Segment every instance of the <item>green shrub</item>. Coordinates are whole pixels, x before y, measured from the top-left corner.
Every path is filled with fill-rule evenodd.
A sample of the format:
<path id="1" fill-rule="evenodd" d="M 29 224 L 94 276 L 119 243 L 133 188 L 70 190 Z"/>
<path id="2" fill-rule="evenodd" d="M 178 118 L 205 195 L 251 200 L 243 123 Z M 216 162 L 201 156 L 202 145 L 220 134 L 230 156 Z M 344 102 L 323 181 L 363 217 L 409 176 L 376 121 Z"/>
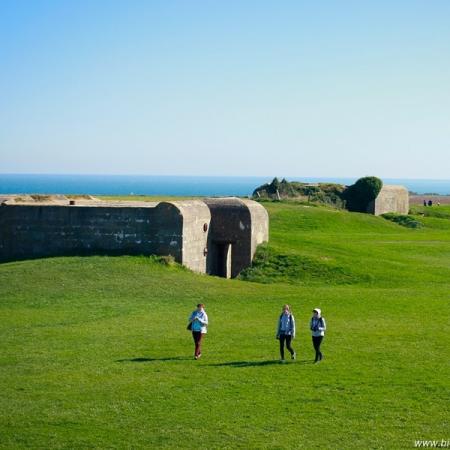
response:
<path id="1" fill-rule="evenodd" d="M 162 255 L 164 256 L 156 255 L 150 255 L 148 256 L 142 256 L 143 260 L 148 262 L 151 264 L 155 264 L 164 266 L 177 268 L 181 270 L 189 270 L 184 266 L 176 262 L 175 258 L 171 255 Z"/>
<path id="2" fill-rule="evenodd" d="M 419 228 L 423 227 L 423 225 L 420 221 L 413 217 L 409 215 L 401 215 L 393 213 L 384 213 L 386 214 L 382 214 L 382 217 L 387 220 L 391 221 L 398 224 L 399 225 L 409 228 Z"/>
<path id="3" fill-rule="evenodd" d="M 339 208 L 344 208 L 345 204 L 342 195 L 346 186 L 332 183 L 323 183 L 313 184 L 298 182 L 290 182 L 283 178 L 281 182 L 275 177 L 271 183 L 267 183 L 255 189 L 252 196 L 257 200 L 264 199 L 278 199 L 278 194 L 282 200 L 293 199 L 324 204 Z"/>
<path id="4" fill-rule="evenodd" d="M 382 187 L 382 180 L 373 176 L 368 177 L 364 177 L 357 180 L 354 184 L 350 186 L 344 191 L 343 196 L 346 202 L 346 206 L 349 211 L 360 212 L 367 212 L 367 209 L 370 202 L 376 199 Z"/>
<path id="5" fill-rule="evenodd" d="M 287 183 L 285 179 L 280 183 L 280 182 L 276 176 L 272 181 L 271 183 L 267 183 L 261 186 L 254 190 L 253 195 L 254 197 L 265 198 L 273 198 L 283 185 L 284 188 L 286 183 Z"/>

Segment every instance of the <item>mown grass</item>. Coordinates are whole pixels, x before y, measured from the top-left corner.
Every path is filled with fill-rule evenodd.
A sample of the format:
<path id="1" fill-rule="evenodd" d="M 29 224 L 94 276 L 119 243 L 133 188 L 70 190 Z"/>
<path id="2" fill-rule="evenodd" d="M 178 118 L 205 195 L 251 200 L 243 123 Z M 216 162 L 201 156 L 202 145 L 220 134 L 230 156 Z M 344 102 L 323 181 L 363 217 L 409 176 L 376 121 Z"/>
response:
<path id="1" fill-rule="evenodd" d="M 450 205 L 444 205 L 427 207 L 415 205 L 411 207 L 411 213 L 417 215 L 421 215 L 427 217 L 433 217 L 446 219 L 450 219 Z"/>
<path id="2" fill-rule="evenodd" d="M 78 257 L 35 260 L 0 265 L 0 448 L 412 448 L 416 439 L 448 439 L 449 371 L 450 219 L 422 216 L 423 229 L 409 229 L 380 218 L 294 204 L 267 203 L 271 222 L 271 241 L 265 248 L 270 267 L 260 267 L 260 283 L 196 275 L 184 269 L 147 257 Z M 299 359 L 280 366 L 274 326 L 283 302 L 292 304 L 299 333 L 294 343 Z M 191 337 L 185 328 L 188 314 L 200 300 L 205 303 L 211 321 L 201 361 L 193 361 Z M 321 364 L 312 365 L 313 353 L 307 325 L 312 307 L 321 306 L 329 327 L 323 346 L 325 358 Z M 346 273 L 345 282 L 336 273 Z"/>
<path id="3" fill-rule="evenodd" d="M 244 270 L 238 277 L 243 280 L 264 283 L 285 282 L 303 284 L 322 284 L 326 279 L 328 283 L 335 284 L 354 284 L 360 282 L 370 282 L 372 279 L 370 274 L 364 275 L 352 272 L 350 268 L 345 268 L 334 262 L 328 262 L 332 258 L 324 257 L 315 257 L 302 255 L 297 253 L 283 254 L 278 252 L 270 245 L 265 244 L 258 247 L 252 266 Z"/>

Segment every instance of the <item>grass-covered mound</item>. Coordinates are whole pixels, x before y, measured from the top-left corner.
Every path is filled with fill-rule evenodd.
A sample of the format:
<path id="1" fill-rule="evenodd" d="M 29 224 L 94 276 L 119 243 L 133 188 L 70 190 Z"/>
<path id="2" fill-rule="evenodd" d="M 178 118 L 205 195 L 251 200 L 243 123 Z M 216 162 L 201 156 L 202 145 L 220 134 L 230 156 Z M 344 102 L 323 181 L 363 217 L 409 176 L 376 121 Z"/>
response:
<path id="1" fill-rule="evenodd" d="M 340 208 L 344 208 L 345 202 L 343 195 L 345 186 L 333 183 L 306 183 L 294 181 L 288 181 L 282 178 L 281 182 L 275 177 L 271 183 L 266 183 L 256 188 L 253 193 L 253 198 L 257 200 L 265 200 L 269 199 L 276 200 L 281 200 L 294 199 L 299 201 L 324 204 Z"/>
<path id="2" fill-rule="evenodd" d="M 239 276 L 240 279 L 250 281 L 262 283 L 270 283 L 281 282 L 305 284 L 320 283 L 327 282 L 331 284 L 353 284 L 371 280 L 370 275 L 355 274 L 347 268 L 341 266 L 329 261 L 330 258 L 324 257 L 317 257 L 307 256 L 295 253 L 291 254 L 278 253 L 274 248 L 267 244 L 259 246 L 255 255 L 252 266 L 244 270 Z"/>
<path id="3" fill-rule="evenodd" d="M 348 186 L 332 183 L 306 183 L 294 181 L 289 182 L 285 178 L 281 182 L 275 177 L 271 183 L 264 184 L 256 188 L 253 193 L 253 198 L 257 200 L 262 201 L 269 199 L 280 201 L 281 200 L 293 200 L 311 203 L 317 203 L 343 209 L 344 208 L 354 212 L 367 212 L 369 204 L 376 199 L 383 185 L 382 180 L 376 177 L 371 176 L 358 179 L 353 185 Z"/>
<path id="4" fill-rule="evenodd" d="M 174 264 L 163 264 L 159 259 L 142 257 L 91 257 L 56 258 L 0 264 L 0 448 L 412 448 L 416 439 L 446 439 L 448 430 L 449 370 L 450 219 L 421 216 L 424 228 L 412 230 L 378 217 L 285 203 L 267 203 L 271 222 L 269 252 L 276 259 L 284 254 L 295 261 L 319 262 L 351 275 L 351 284 L 343 284 L 334 271 L 319 270 L 319 277 L 311 274 L 318 266 L 304 267 L 302 283 L 292 281 L 296 276 L 276 277 L 266 284 L 196 275 Z M 282 304 L 291 303 L 297 322 L 297 362 L 279 365 L 275 326 Z M 210 324 L 201 361 L 192 360 L 193 344 L 186 328 L 187 316 L 199 301 L 206 303 Z M 324 361 L 314 366 L 308 324 L 312 307 L 322 307 L 329 328 L 323 345 Z"/>

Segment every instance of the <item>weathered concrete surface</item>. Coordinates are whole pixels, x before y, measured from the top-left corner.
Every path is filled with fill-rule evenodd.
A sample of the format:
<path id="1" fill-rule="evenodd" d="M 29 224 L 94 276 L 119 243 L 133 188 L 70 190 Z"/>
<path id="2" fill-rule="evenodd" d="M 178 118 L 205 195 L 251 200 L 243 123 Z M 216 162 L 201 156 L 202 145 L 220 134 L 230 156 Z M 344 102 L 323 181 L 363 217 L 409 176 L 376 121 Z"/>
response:
<path id="1" fill-rule="evenodd" d="M 99 253 L 108 254 L 147 254 L 172 255 L 177 261 L 182 262 L 182 216 L 175 206 L 162 203 L 154 207 L 94 206 L 68 206 L 12 205 L 0 206 L 0 261 L 62 255 L 79 255 Z"/>
<path id="2" fill-rule="evenodd" d="M 208 239 L 207 273 L 227 277 L 235 277 L 245 268 L 250 266 L 258 244 L 268 240 L 268 218 L 267 211 L 259 204 L 251 200 L 244 200 L 236 198 L 210 198 L 204 200 L 211 211 L 211 228 Z"/>
<path id="3" fill-rule="evenodd" d="M 250 210 L 251 224 L 251 254 L 252 260 L 256 251 L 256 247 L 260 244 L 264 242 L 268 242 L 269 238 L 269 218 L 267 210 L 260 204 L 254 201 L 246 199 L 240 199 L 246 206 Z"/>
<path id="4" fill-rule="evenodd" d="M 396 185 L 383 185 L 376 199 L 368 205 L 367 212 L 375 215 L 379 215 L 391 212 L 401 214 L 408 214 L 409 210 L 409 192 L 404 186 Z"/>
<path id="5" fill-rule="evenodd" d="M 206 273 L 206 254 L 208 235 L 211 218 L 211 214 L 209 209 L 205 203 L 199 200 L 192 200 L 190 201 L 174 201 L 169 203 L 179 210 L 183 222 L 182 227 L 181 263 L 192 270 L 201 273 Z"/>
<path id="6" fill-rule="evenodd" d="M 249 210 L 241 200 L 237 198 L 211 198 L 204 200 L 211 212 L 211 222 L 208 240 L 207 273 L 209 274 L 227 277 L 236 277 L 243 269 L 251 264 L 251 218 Z"/>
<path id="7" fill-rule="evenodd" d="M 0 261 L 7 261 L 52 256 L 99 254 L 141 254 L 172 255 L 176 261 L 197 272 L 229 277 L 237 276 L 241 270 L 250 265 L 257 245 L 268 240 L 268 216 L 266 210 L 255 201 L 230 198 L 153 203 L 145 202 L 113 202 L 88 199 L 76 199 L 74 205 L 72 200 L 61 197 L 35 201 L 31 198 L 22 199 L 20 204 L 10 199 L 0 205 Z"/>

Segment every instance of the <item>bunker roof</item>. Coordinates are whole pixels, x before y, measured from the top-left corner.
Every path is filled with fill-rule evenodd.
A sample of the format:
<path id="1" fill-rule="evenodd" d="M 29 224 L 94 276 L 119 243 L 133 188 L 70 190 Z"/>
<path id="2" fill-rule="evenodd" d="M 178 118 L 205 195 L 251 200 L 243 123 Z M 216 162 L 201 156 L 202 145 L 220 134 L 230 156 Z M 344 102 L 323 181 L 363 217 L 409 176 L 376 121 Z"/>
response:
<path id="1" fill-rule="evenodd" d="M 137 201 L 129 201 L 101 200 L 97 198 L 89 196 L 71 197 L 67 197 L 63 195 L 0 195 L 2 205 L 3 204 L 9 205 L 44 206 L 68 206 L 75 207 L 79 206 L 86 207 L 145 207 L 150 208 L 155 207 L 161 202 Z"/>

